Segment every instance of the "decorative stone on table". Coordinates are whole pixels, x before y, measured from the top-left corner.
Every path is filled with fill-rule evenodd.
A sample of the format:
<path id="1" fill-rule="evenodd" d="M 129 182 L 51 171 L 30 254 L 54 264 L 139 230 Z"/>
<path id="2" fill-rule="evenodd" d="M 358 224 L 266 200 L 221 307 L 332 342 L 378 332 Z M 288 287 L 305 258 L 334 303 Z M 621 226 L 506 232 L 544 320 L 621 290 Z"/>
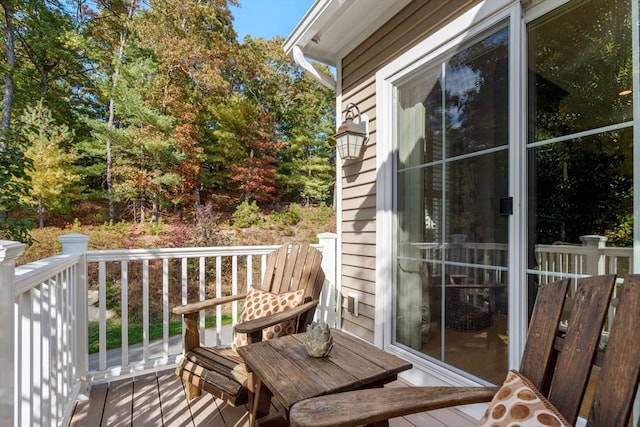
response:
<path id="1" fill-rule="evenodd" d="M 304 343 L 309 355 L 313 357 L 327 357 L 333 346 L 333 338 L 329 326 L 325 324 L 313 322 L 307 326 L 306 338 Z"/>

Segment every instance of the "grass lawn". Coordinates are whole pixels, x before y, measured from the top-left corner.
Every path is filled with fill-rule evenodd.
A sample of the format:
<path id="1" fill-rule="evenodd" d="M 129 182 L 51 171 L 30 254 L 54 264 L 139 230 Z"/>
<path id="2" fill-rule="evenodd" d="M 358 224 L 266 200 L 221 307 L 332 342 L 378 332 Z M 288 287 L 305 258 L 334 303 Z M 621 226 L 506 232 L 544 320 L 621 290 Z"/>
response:
<path id="1" fill-rule="evenodd" d="M 107 346 L 107 350 L 115 348 L 121 348 L 122 344 L 121 322 L 119 318 L 115 318 L 107 320 L 106 328 Z M 99 323 L 94 321 L 88 323 L 88 340 L 89 354 L 99 352 Z M 141 325 L 130 325 L 128 331 L 128 337 L 129 345 L 142 342 L 143 338 L 143 331 Z M 155 323 L 149 325 L 149 341 L 163 338 L 163 327 L 162 323 Z M 169 321 L 169 336 L 182 334 L 182 320 Z M 206 328 L 214 327 L 216 323 L 214 317 L 206 317 L 205 324 Z M 231 324 L 231 316 L 223 314 L 223 325 Z"/>

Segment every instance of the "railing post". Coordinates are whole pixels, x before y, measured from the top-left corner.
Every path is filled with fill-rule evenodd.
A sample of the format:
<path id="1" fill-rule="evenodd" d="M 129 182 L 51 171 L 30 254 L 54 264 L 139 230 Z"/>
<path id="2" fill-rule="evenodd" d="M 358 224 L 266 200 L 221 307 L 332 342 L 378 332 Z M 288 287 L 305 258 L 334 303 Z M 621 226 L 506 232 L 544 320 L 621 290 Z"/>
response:
<path id="1" fill-rule="evenodd" d="M 0 370 L 0 419 L 3 425 L 13 426 L 17 419 L 14 410 L 18 410 L 16 395 L 15 349 L 15 291 L 14 284 L 16 259 L 23 254 L 25 248 L 24 244 L 12 241 L 0 240 L 0 326 L 0 344 L 0 366 L 3 366 Z"/>
<path id="2" fill-rule="evenodd" d="M 335 233 L 322 233 L 318 235 L 319 243 L 323 248 L 322 268 L 325 274 L 325 284 L 320 298 L 320 302 L 316 315 L 322 321 L 332 326 L 336 326 L 336 300 L 337 296 L 336 291 L 336 278 L 337 236 Z"/>
<path id="3" fill-rule="evenodd" d="M 580 237 L 581 242 L 586 248 L 586 274 L 592 276 L 601 275 L 606 273 L 606 260 L 602 250 L 605 246 L 607 239 L 607 237 L 596 235 L 586 235 Z"/>
<path id="4" fill-rule="evenodd" d="M 58 239 L 62 245 L 62 254 L 81 254 L 83 255 L 77 267 L 75 282 L 76 286 L 75 293 L 75 305 L 74 310 L 76 318 L 75 327 L 75 346 L 74 350 L 76 377 L 84 382 L 88 371 L 88 300 L 87 267 L 86 254 L 88 250 L 89 237 L 85 235 L 77 233 L 74 233 L 61 236 Z"/>

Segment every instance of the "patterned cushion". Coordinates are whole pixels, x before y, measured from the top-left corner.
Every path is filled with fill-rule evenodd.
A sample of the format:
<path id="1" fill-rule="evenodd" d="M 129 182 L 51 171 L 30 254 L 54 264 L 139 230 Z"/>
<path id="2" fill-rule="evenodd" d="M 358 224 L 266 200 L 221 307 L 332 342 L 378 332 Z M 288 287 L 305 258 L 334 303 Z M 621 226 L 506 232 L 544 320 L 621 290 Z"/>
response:
<path id="1" fill-rule="evenodd" d="M 244 307 L 239 319 L 239 323 L 281 312 L 296 307 L 303 301 L 304 289 L 278 294 L 274 294 L 250 287 L 246 298 Z M 263 340 L 267 340 L 275 337 L 291 334 L 296 332 L 296 318 L 264 329 L 263 332 Z M 234 349 L 248 344 L 247 335 L 242 333 L 235 333 L 232 345 Z"/>
<path id="2" fill-rule="evenodd" d="M 479 424 L 482 427 L 498 427 L 517 426 L 521 427 L 534 426 L 570 426 L 566 419 L 556 409 L 535 387 L 530 381 L 516 370 L 512 370 L 508 374 L 504 383 L 489 405 Z"/>

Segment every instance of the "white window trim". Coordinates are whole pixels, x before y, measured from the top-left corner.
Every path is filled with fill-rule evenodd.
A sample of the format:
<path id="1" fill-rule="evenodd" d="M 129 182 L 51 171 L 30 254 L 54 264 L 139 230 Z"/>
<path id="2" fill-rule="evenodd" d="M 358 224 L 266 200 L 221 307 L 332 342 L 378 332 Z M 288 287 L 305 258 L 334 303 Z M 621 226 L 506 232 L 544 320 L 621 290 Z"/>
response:
<path id="1" fill-rule="evenodd" d="M 337 218 L 336 225 L 337 242 L 336 243 L 336 295 L 342 296 L 342 264 L 343 230 L 342 214 L 343 212 L 343 202 L 342 198 L 343 184 L 342 180 L 343 172 L 343 164 L 340 158 L 337 147 L 334 147 L 334 154 L 336 161 L 336 169 L 334 196 L 335 212 Z M 336 67 L 336 93 L 337 93 L 335 106 L 336 116 L 335 131 L 340 126 L 342 113 L 342 59 L 338 59 Z M 336 326 L 342 328 L 342 298 L 339 297 L 337 307 Z"/>
<path id="2" fill-rule="evenodd" d="M 524 76 L 525 72 L 520 70 L 523 58 L 511 56 L 519 51 L 515 46 L 523 46 L 520 2 L 487 0 L 479 4 L 387 65 L 376 73 L 377 140 L 376 147 L 377 187 L 376 206 L 376 293 L 374 341 L 377 345 L 411 360 L 416 368 L 404 376 L 414 384 L 436 384 L 473 385 L 477 383 L 448 369 L 425 360 L 393 344 L 394 307 L 393 290 L 390 284 L 395 283 L 395 232 L 397 228 L 396 205 L 394 192 L 395 180 L 395 87 L 419 67 L 496 24 L 509 18 L 510 32 L 510 74 L 514 76 Z M 518 250 L 514 242 L 527 238 L 523 225 L 522 204 L 524 200 L 521 196 L 526 188 L 526 181 L 510 167 L 511 194 L 514 198 L 515 209 L 509 224 L 510 240 L 510 251 L 517 259 L 510 262 L 509 283 L 523 280 L 522 269 L 514 268 L 515 264 L 526 262 L 526 248 Z M 514 77 L 510 89 L 510 108 L 514 113 L 510 120 L 510 141 L 522 141 L 523 130 L 519 130 L 517 123 L 524 123 L 521 105 L 525 90 L 513 81 L 518 79 Z M 509 326 L 513 343 L 522 342 L 527 326 L 521 321 L 514 325 L 510 319 L 523 316 L 509 316 Z M 526 310 L 526 295 L 510 290 L 510 303 L 514 310 Z M 511 165 L 524 167 L 524 150 L 513 149 L 513 142 L 510 147 Z M 519 360 L 509 358 L 509 366 L 518 365 Z"/>

